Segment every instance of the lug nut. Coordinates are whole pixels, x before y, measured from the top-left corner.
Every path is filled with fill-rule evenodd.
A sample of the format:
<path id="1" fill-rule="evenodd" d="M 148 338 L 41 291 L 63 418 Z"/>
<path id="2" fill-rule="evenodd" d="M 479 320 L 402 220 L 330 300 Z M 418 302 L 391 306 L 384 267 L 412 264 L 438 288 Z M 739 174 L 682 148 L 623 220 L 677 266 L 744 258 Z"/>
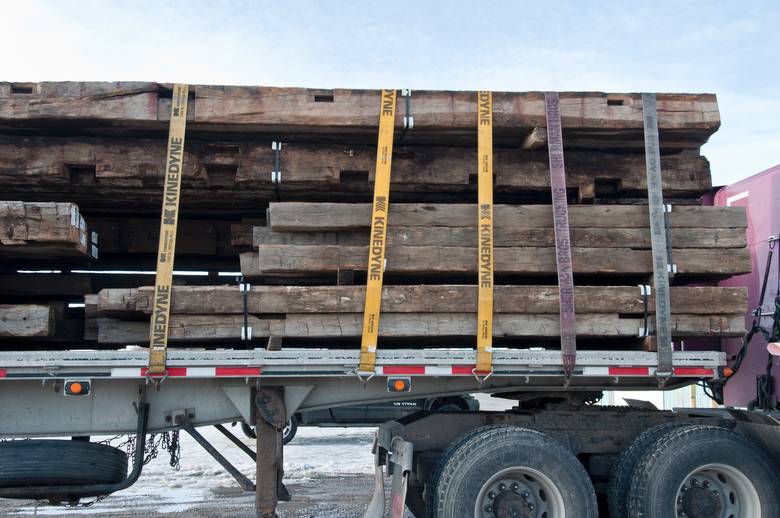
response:
<path id="1" fill-rule="evenodd" d="M 518 490 L 520 486 L 519 485 L 517 482 L 513 482 L 511 486 L 511 489 L 516 491 L 517 490 Z"/>
<path id="2" fill-rule="evenodd" d="M 705 481 L 702 483 L 702 487 L 705 488 L 705 489 L 710 487 L 711 485 L 709 481 Z"/>
<path id="3" fill-rule="evenodd" d="M 535 504 L 529 503 L 527 504 L 529 511 L 533 511 L 535 506 L 533 505 Z"/>
<path id="4" fill-rule="evenodd" d="M 492 511 L 492 506 L 490 505 L 486 505 L 484 508 L 485 511 L 489 513 L 493 512 Z"/>
<path id="5" fill-rule="evenodd" d="M 504 483 L 500 483 L 498 486 L 499 491 L 505 491 L 506 489 L 506 485 Z"/>
<path id="6" fill-rule="evenodd" d="M 527 492 L 529 491 L 524 489 L 521 493 L 520 492 L 522 498 L 525 499 L 529 498 L 530 494 L 531 493 Z"/>
<path id="7" fill-rule="evenodd" d="M 488 494 L 488 498 L 491 499 L 495 499 L 496 495 L 493 491 L 490 491 Z"/>
<path id="8" fill-rule="evenodd" d="M 696 487 L 698 485 L 698 481 L 695 479 L 691 479 L 691 486 Z"/>

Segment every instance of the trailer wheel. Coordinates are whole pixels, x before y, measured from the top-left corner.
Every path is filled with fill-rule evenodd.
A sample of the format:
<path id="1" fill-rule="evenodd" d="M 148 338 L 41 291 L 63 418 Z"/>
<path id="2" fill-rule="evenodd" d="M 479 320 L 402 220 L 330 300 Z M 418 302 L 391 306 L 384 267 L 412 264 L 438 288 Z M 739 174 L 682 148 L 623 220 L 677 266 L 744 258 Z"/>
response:
<path id="1" fill-rule="evenodd" d="M 460 517 L 501 518 L 516 516 L 531 518 L 596 518 L 598 514 L 595 491 L 582 464 L 567 447 L 551 437 L 537 431 L 506 425 L 497 425 L 479 428 L 462 439 L 441 458 L 436 482 L 430 493 L 432 516 L 436 518 Z"/>
<path id="2" fill-rule="evenodd" d="M 242 431 L 247 438 L 251 439 L 255 439 L 257 438 L 255 430 L 252 426 L 245 422 L 241 422 L 241 427 Z"/>
<path id="3" fill-rule="evenodd" d="M 672 431 L 660 437 L 642 458 L 637 466 L 629 497 L 629 515 L 650 518 L 686 517 L 691 518 L 719 517 L 738 518 L 775 518 L 780 508 L 780 484 L 765 455 L 738 433 L 714 426 L 685 426 Z"/>
<path id="4" fill-rule="evenodd" d="M 293 414 L 288 420 L 284 427 L 282 435 L 283 439 L 283 444 L 287 444 L 293 440 L 297 433 L 298 423 L 297 418 Z"/>
<path id="5" fill-rule="evenodd" d="M 122 481 L 127 476 L 128 460 L 127 455 L 119 449 L 106 445 L 81 441 L 55 440 L 21 440 L 0 442 L 0 487 L 7 488 L 29 486 L 99 484 L 110 484 Z M 96 496 L 94 495 L 77 495 L 81 496 Z"/>
<path id="6" fill-rule="evenodd" d="M 673 421 L 649 428 L 643 432 L 627 447 L 623 450 L 613 466 L 608 487 L 608 505 L 610 518 L 628 518 L 628 503 L 629 493 L 635 469 L 642 457 L 647 452 L 649 447 L 657 441 L 659 437 L 684 424 Z"/>
<path id="7" fill-rule="evenodd" d="M 296 434 L 298 425 L 297 418 L 293 415 L 287 422 L 283 430 L 282 436 L 283 438 L 283 444 L 287 444 L 292 441 Z M 254 427 L 242 422 L 241 426 L 244 434 L 249 438 L 256 439 L 256 433 Z"/>

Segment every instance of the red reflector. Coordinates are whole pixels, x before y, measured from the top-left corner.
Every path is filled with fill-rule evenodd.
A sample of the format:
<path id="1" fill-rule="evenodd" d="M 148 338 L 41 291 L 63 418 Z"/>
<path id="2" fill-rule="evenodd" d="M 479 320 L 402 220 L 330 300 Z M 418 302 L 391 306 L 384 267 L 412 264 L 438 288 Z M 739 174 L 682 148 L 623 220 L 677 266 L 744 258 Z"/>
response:
<path id="1" fill-rule="evenodd" d="M 649 369 L 646 367 L 609 367 L 609 374 L 617 376 L 623 375 L 628 376 L 640 376 L 649 374 Z"/>
<path id="2" fill-rule="evenodd" d="M 0 378 L 5 378 L 7 375 L 7 370 L 5 369 L 0 369 Z"/>
<path id="3" fill-rule="evenodd" d="M 384 375 L 425 375 L 425 366 L 413 365 L 400 365 L 398 366 L 383 366 L 383 371 L 382 371 Z"/>
<path id="4" fill-rule="evenodd" d="M 173 367 L 167 369 L 167 377 L 182 377 L 186 376 L 187 372 L 187 367 Z M 146 378 L 149 369 L 145 367 L 141 369 L 141 376 Z M 150 377 L 163 377 L 163 374 L 151 374 Z"/>
<path id="5" fill-rule="evenodd" d="M 678 367 L 674 369 L 674 374 L 684 376 L 713 376 L 713 371 L 714 370 L 700 367 Z"/>
<path id="6" fill-rule="evenodd" d="M 452 368 L 452 375 L 472 375 L 475 367 L 475 365 L 453 365 Z"/>
<path id="7" fill-rule="evenodd" d="M 216 376 L 257 376 L 261 374 L 261 369 L 258 367 L 216 367 L 215 372 Z"/>

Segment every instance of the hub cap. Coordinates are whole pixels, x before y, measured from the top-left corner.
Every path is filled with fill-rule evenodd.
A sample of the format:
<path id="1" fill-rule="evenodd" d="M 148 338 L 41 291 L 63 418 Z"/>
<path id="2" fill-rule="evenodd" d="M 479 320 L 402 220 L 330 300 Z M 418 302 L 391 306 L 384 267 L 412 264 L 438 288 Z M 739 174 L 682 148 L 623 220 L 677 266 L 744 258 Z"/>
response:
<path id="1" fill-rule="evenodd" d="M 760 516 L 761 510 L 759 498 L 754 485 L 742 472 L 731 466 L 719 464 L 711 464 L 700 467 L 687 476 L 678 491 L 676 498 L 676 516 L 690 518 L 750 518 Z"/>
<path id="2" fill-rule="evenodd" d="M 553 482 L 545 475 L 535 469 L 524 467 L 515 467 L 505 469 L 497 473 L 483 484 L 478 495 L 475 506 L 475 517 L 482 518 L 565 518 L 565 513 L 562 495 Z"/>

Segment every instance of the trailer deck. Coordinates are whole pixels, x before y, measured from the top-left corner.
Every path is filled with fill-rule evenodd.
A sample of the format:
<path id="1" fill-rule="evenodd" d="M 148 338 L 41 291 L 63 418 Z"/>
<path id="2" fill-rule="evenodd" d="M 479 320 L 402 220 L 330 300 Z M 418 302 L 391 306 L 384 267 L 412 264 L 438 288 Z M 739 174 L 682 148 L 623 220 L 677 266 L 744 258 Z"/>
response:
<path id="1" fill-rule="evenodd" d="M 138 418 L 134 408 L 141 385 L 157 385 L 156 389 L 146 391 L 150 406 L 148 431 L 176 428 L 171 416 L 186 409 L 194 426 L 243 420 L 251 423 L 251 390 L 260 386 L 284 386 L 286 412 L 364 403 L 475 392 L 547 391 L 567 385 L 560 351 L 494 350 L 494 372 L 486 378 L 473 375 L 477 351 L 464 349 L 379 350 L 374 376 L 360 379 L 355 373 L 359 350 L 295 349 L 280 351 L 254 350 L 170 350 L 167 377 L 147 375 L 148 353 L 145 349 L 109 351 L 33 351 L 0 353 L 0 397 L 4 402 L 0 414 L 0 437 L 45 436 L 134 432 Z M 577 367 L 568 383 L 567 390 L 600 391 L 607 387 L 626 390 L 658 390 L 660 380 L 665 380 L 664 388 L 675 388 L 698 380 L 718 378 L 726 356 L 720 352 L 674 352 L 674 375 L 667 379 L 654 376 L 658 358 L 651 352 L 621 351 L 579 351 Z M 63 385 L 69 381 L 87 382 L 89 394 L 63 397 Z M 391 382 L 402 378 L 407 384 L 403 391 L 393 391 Z"/>

